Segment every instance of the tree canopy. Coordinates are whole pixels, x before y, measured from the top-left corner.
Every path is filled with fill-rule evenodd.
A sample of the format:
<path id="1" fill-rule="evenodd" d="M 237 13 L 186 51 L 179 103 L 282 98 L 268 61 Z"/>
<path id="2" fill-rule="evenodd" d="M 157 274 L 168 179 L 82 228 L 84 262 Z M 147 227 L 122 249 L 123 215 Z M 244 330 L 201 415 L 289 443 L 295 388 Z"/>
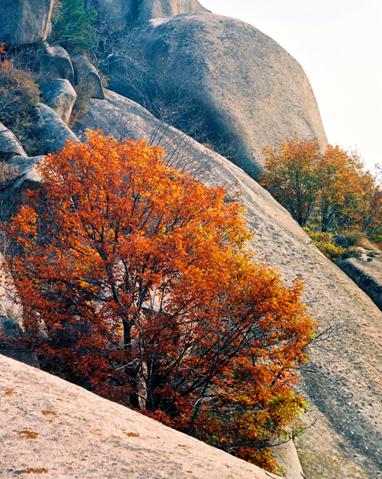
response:
<path id="1" fill-rule="evenodd" d="M 369 236 L 382 225 L 382 191 L 379 176 L 366 171 L 362 162 L 356 154 L 349 153 L 338 146 L 328 145 L 326 149 L 322 152 L 316 140 L 309 140 L 291 139 L 278 149 L 270 148 L 265 149 L 266 160 L 264 173 L 260 181 L 281 204 L 286 207 L 301 226 L 309 226 L 324 232 L 350 229 L 363 231 Z"/>
<path id="2" fill-rule="evenodd" d="M 31 345 L 45 369 L 121 403 L 137 409 L 169 425 L 270 469 L 276 467 L 271 455 L 271 446 L 286 434 L 287 427 L 304 407 L 304 400 L 294 392 L 299 366 L 307 360 L 306 347 L 313 338 L 315 325 L 301 301 L 302 285 L 300 281 L 286 287 L 277 272 L 264 265 L 256 265 L 246 245 L 251 236 L 239 204 L 229 201 L 222 188 L 210 188 L 167 165 L 163 159 L 164 152 L 141 141 L 116 141 L 113 137 L 90 131 L 84 143 L 68 143 L 61 153 L 47 156 L 40 169 L 44 185 L 42 191 L 32 191 L 10 225 L 15 247 L 9 261 L 24 311 L 24 325 Z"/>

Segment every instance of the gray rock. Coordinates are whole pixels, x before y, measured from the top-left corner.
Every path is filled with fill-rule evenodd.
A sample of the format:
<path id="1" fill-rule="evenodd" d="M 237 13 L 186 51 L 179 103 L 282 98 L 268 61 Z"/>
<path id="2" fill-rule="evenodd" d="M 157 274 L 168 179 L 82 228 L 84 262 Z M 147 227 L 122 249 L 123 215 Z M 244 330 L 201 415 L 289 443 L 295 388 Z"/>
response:
<path id="1" fill-rule="evenodd" d="M 85 91 L 87 95 L 91 98 L 104 99 L 104 93 L 101 79 L 99 74 L 96 68 L 89 60 L 85 55 L 77 55 L 72 58 L 74 67 L 75 77 L 75 84 L 81 88 L 81 90 Z"/>
<path id="2" fill-rule="evenodd" d="M 9 191 L 7 192 L 7 196 L 11 199 L 15 200 L 19 195 L 19 194 L 27 189 L 33 189 L 41 186 L 41 176 L 37 167 L 43 160 L 45 156 L 39 155 L 41 156 L 30 157 L 24 156 L 14 157 L 9 163 L 9 164 L 18 168 L 18 176 L 15 181 L 11 186 Z"/>
<path id="3" fill-rule="evenodd" d="M 57 115 L 67 124 L 69 123 L 73 107 L 77 97 L 76 92 L 70 82 L 66 79 L 58 79 L 54 80 L 51 80 L 43 84 L 40 90 L 44 103 L 54 110 Z"/>
<path id="4" fill-rule="evenodd" d="M 0 124 L 0 161 L 6 161 L 13 156 L 19 155 L 26 156 L 26 153 L 23 148 L 14 134 L 1 123 Z"/>
<path id="5" fill-rule="evenodd" d="M 67 51 L 62 46 L 50 46 L 46 43 L 44 43 L 40 58 L 40 67 L 45 79 L 68 79 L 73 85 L 74 81 L 74 72 L 71 59 Z"/>
<path id="6" fill-rule="evenodd" d="M 340 235 L 336 235 L 335 238 L 335 245 L 339 247 L 348 248 L 349 248 L 351 244 L 349 239 L 347 237 Z"/>
<path id="7" fill-rule="evenodd" d="M 78 134 L 87 128 L 101 129 L 120 138 L 130 137 L 135 139 L 146 138 L 153 144 L 161 144 L 167 151 L 167 161 L 187 169 L 198 178 L 211 185 L 219 185 L 225 187 L 230 195 L 240 199 L 245 207 L 249 224 L 254 233 L 253 247 L 256 261 L 267 263 L 279 270 L 287 282 L 297 277 L 305 279 L 304 298 L 311 313 L 320 322 L 320 331 L 333 328 L 312 346 L 310 366 L 303 370 L 304 380 L 304 392 L 311 406 L 312 416 L 303 415 L 302 420 L 310 427 L 297 443 L 305 475 L 311 479 L 332 479 L 336 477 L 364 479 L 376 479 L 382 467 L 382 327 L 382 313 L 360 289 L 335 265 L 321 254 L 311 243 L 308 237 L 286 211 L 257 183 L 231 162 L 207 148 L 202 146 L 181 132 L 161 122 L 139 105 L 114 93 L 108 92 L 105 100 L 91 100 L 90 110 L 83 119 Z"/>
<path id="8" fill-rule="evenodd" d="M 63 148 L 68 140 L 78 141 L 76 136 L 49 106 L 39 103 L 36 108 L 35 121 L 34 130 L 39 140 L 40 152 L 41 154 L 45 154 L 55 152 Z"/>
<path id="9" fill-rule="evenodd" d="M 110 88 L 141 103 L 157 116 L 174 125 L 231 159 L 251 175 L 257 176 L 263 164 L 263 147 L 271 145 L 276 146 L 293 136 L 304 137 L 317 137 L 322 147 L 327 143 L 317 104 L 307 77 L 299 64 L 273 40 L 252 26 L 241 21 L 207 13 L 153 20 L 150 25 L 144 25 L 129 33 L 114 45 L 115 54 L 110 73 Z"/>
<path id="10" fill-rule="evenodd" d="M 47 38 L 50 30 L 50 21 L 53 4 L 53 0 L 1 0 L 0 31 L 0 41 L 9 44 L 17 46 L 36 43 Z"/>
<path id="11" fill-rule="evenodd" d="M 103 30 L 107 32 L 119 32 L 131 25 L 135 23 L 142 23 L 156 17 L 168 17 L 183 14 L 187 14 L 207 11 L 197 0 L 86 0 L 87 7 L 94 7 L 98 14 L 98 20 Z"/>
<path id="12" fill-rule="evenodd" d="M 134 8 L 133 7 L 135 0 L 85 0 L 85 3 L 88 8 L 92 7 L 97 11 L 98 19 L 98 23 L 102 31 L 106 33 L 115 32 L 120 32 L 127 27 L 127 26 L 132 20 Z"/>
<path id="13" fill-rule="evenodd" d="M 353 257 L 337 261 L 338 266 L 351 278 L 352 278 L 357 285 L 373 300 L 378 307 L 382 310 L 382 260 L 381 256 L 369 255 L 365 249 L 364 253 L 360 253 L 357 257 Z"/>

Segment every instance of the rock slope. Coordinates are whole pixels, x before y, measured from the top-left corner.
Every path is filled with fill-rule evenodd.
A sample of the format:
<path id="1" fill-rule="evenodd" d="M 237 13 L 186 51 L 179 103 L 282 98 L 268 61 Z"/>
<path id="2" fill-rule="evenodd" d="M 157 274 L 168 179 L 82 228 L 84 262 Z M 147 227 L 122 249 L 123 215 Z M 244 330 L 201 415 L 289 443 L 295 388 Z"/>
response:
<path id="1" fill-rule="evenodd" d="M 317 137 L 322 147 L 327 143 L 317 104 L 307 77 L 299 64 L 281 47 L 273 40 L 252 26 L 241 21 L 212 14 L 205 13 L 155 20 L 127 33 L 112 46 L 113 55 L 109 74 L 111 89 L 137 101 L 168 122 L 202 142 L 213 145 L 214 149 L 231 159 L 251 175 L 256 177 L 263 163 L 263 147 L 271 145 L 276 146 L 293 136 L 306 137 Z"/>
<path id="2" fill-rule="evenodd" d="M 0 403 L 1 407 L 0 424 L 0 479 L 22 477 L 46 479 L 68 478 L 85 479 L 91 478 L 114 479 L 178 479 L 182 478 L 197 479 L 268 479 L 276 477 L 258 468 L 183 434 L 168 428 L 157 422 L 117 404 L 103 399 L 53 376 L 0 355 Z"/>
<path id="3" fill-rule="evenodd" d="M 303 278 L 306 284 L 305 299 L 312 313 L 320 322 L 322 331 L 332 328 L 314 346 L 311 354 L 312 362 L 304 372 L 304 391 L 311 405 L 311 410 L 305 419 L 307 425 L 313 424 L 297 443 L 304 472 L 309 479 L 376 479 L 382 477 L 382 314 L 366 295 L 338 268 L 321 254 L 311 243 L 308 237 L 286 211 L 257 183 L 232 163 L 173 128 L 159 121 L 139 105 L 112 92 L 107 92 L 105 100 L 92 100 L 90 109 L 82 124 L 78 134 L 86 128 L 101 129 L 118 137 L 147 138 L 154 144 L 161 144 L 168 152 L 168 161 L 187 168 L 200 179 L 210 184 L 221 184 L 234 196 L 242 201 L 247 209 L 247 218 L 256 235 L 253 246 L 258 260 L 266 262 L 279 270 L 288 281 L 297 276 Z"/>

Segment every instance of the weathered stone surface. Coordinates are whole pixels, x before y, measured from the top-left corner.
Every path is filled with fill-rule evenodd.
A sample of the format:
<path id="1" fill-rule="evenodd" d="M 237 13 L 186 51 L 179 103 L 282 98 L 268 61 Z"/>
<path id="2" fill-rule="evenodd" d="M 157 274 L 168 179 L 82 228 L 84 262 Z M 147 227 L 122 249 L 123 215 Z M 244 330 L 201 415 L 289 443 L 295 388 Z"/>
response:
<path id="1" fill-rule="evenodd" d="M 89 60 L 85 55 L 77 55 L 72 58 L 75 74 L 75 84 L 81 87 L 87 95 L 91 98 L 104 99 L 104 93 L 101 79 L 99 74 L 96 68 Z"/>
<path id="2" fill-rule="evenodd" d="M 95 8 L 98 14 L 98 21 L 105 31 L 110 32 L 119 32 L 126 28 L 132 24 L 146 22 L 152 18 L 173 16 L 181 14 L 187 14 L 207 11 L 197 0 L 86 0 L 87 6 Z"/>
<path id="3" fill-rule="evenodd" d="M 306 137 L 317 137 L 322 147 L 327 143 L 317 104 L 307 77 L 299 64 L 273 40 L 252 26 L 241 21 L 207 13 L 194 15 L 179 16 L 164 20 L 156 20 L 129 33 L 114 46 L 115 53 L 110 74 L 110 85 L 111 89 L 137 101 L 168 122 L 197 138 L 200 142 L 210 144 L 217 151 L 231 159 L 251 175 L 256 177 L 263 163 L 263 147 L 271 145 L 276 146 L 293 136 Z"/>
<path id="4" fill-rule="evenodd" d="M 200 5 L 199 1 L 195 0 L 141 0 L 139 3 L 139 15 L 138 17 L 140 21 L 147 21 L 153 18 L 160 18 L 171 17 L 183 14 L 187 14 L 204 12 L 207 10 Z"/>
<path id="5" fill-rule="evenodd" d="M 77 97 L 76 91 L 68 80 L 64 79 L 54 79 L 56 80 L 51 80 L 43 84 L 40 89 L 44 103 L 54 110 L 57 115 L 67 124 L 69 123 L 73 107 Z"/>
<path id="6" fill-rule="evenodd" d="M 11 199 L 16 200 L 20 193 L 25 190 L 40 187 L 41 183 L 41 176 L 37 168 L 39 164 L 44 160 L 44 156 L 27 157 L 28 156 L 19 156 L 14 158 L 9 162 L 12 166 L 16 166 L 18 169 L 18 177 L 12 185 L 9 191 L 6 193 L 8 198 Z"/>
<path id="7" fill-rule="evenodd" d="M 53 0 L 1 0 L 0 23 L 0 42 L 4 42 L 8 44 L 19 46 L 27 44 L 32 44 L 46 39 L 50 29 L 50 21 L 53 4 Z"/>
<path id="8" fill-rule="evenodd" d="M 5 161 L 14 156 L 19 155 L 26 156 L 26 153 L 23 148 L 14 134 L 1 123 L 0 124 L 0 161 Z"/>
<path id="9" fill-rule="evenodd" d="M 85 3 L 88 8 L 92 7 L 96 10 L 98 17 L 98 22 L 102 30 L 107 33 L 114 32 L 119 32 L 126 28 L 128 24 L 132 21 L 135 0 L 85 0 Z"/>
<path id="10" fill-rule="evenodd" d="M 36 108 L 36 114 L 34 130 L 39 140 L 40 152 L 41 154 L 45 154 L 58 151 L 63 148 L 68 140 L 77 141 L 77 137 L 57 115 L 51 108 L 46 105 L 39 103 Z"/>
<path id="11" fill-rule="evenodd" d="M 40 60 L 41 70 L 44 74 L 44 79 L 68 79 L 73 85 L 74 81 L 74 72 L 71 59 L 67 51 L 62 46 L 50 46 L 45 43 L 41 53 Z"/>
<path id="12" fill-rule="evenodd" d="M 312 314 L 319 320 L 321 331 L 332 328 L 313 348 L 311 354 L 312 362 L 304 372 L 304 392 L 311 405 L 313 418 L 306 416 L 306 425 L 313 425 L 297 442 L 304 472 L 309 479 L 338 479 L 336 477 L 358 479 L 376 479 L 380 477 L 382 464 L 382 313 L 360 289 L 343 272 L 320 253 L 312 244 L 309 238 L 285 210 L 263 189 L 239 168 L 224 158 L 199 144 L 179 131 L 159 121 L 139 105 L 114 93 L 107 93 L 105 101 L 91 100 L 91 107 L 80 128 L 101 129 L 118 137 L 147 138 L 154 144 L 161 144 L 168 152 L 168 158 L 174 163 L 179 162 L 208 184 L 221 185 L 242 201 L 246 208 L 248 221 L 255 234 L 253 245 L 257 260 L 268 263 L 279 270 L 288 281 L 297 276 L 305 280 L 305 299 Z"/>
<path id="13" fill-rule="evenodd" d="M 382 310 L 382 257 L 380 251 L 379 253 L 367 252 L 366 252 L 359 257 L 357 257 L 340 260 L 337 263 L 340 268 L 353 279 L 358 286 L 373 300 L 378 307 Z"/>
<path id="14" fill-rule="evenodd" d="M 0 355 L 0 389 L 1 405 L 0 424 L 1 472 L 4 478 L 10 479 L 28 474 L 33 477 L 76 479 L 98 478 L 107 479 L 179 479 L 188 477 L 195 479 L 268 479 L 277 477 L 258 468 L 181 433 L 168 428 L 153 420 L 122 406 L 99 397 L 85 390 L 39 370 Z"/>

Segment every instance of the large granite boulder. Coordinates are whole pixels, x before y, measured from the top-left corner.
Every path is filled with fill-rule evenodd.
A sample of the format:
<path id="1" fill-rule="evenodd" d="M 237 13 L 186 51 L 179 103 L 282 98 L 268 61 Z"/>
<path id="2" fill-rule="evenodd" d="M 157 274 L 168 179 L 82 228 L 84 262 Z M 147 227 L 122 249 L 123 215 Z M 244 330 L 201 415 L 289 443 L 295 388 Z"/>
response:
<path id="1" fill-rule="evenodd" d="M 139 105 L 114 93 L 108 92 L 105 100 L 91 100 L 89 112 L 82 120 L 78 135 L 87 128 L 100 129 L 113 134 L 118 138 L 130 137 L 138 139 L 144 137 L 154 144 L 160 144 L 167 150 L 169 161 L 189 169 L 195 176 L 209 184 L 224 186 L 234 197 L 240 198 L 246 208 L 248 221 L 255 234 L 253 245 L 257 261 L 268 263 L 279 270 L 288 282 L 297 276 L 305 280 L 305 299 L 311 312 L 320 321 L 321 331 L 327 331 L 314 346 L 311 352 L 312 363 L 304 371 L 304 392 L 311 406 L 310 415 L 304 415 L 303 419 L 310 428 L 297 441 L 298 450 L 306 477 L 313 479 L 333 479 L 338 477 L 357 479 L 377 479 L 382 467 L 382 313 L 364 293 L 341 270 L 318 251 L 304 232 L 285 210 L 257 183 L 231 162 L 188 137 L 183 133 L 160 121 Z"/>
<path id="2" fill-rule="evenodd" d="M 114 56 L 109 75 L 111 89 L 136 100 L 155 114 L 231 159 L 251 175 L 257 176 L 263 163 L 263 147 L 270 145 L 276 146 L 292 137 L 317 137 L 322 147 L 327 143 L 317 104 L 307 77 L 299 64 L 286 51 L 270 38 L 252 26 L 241 21 L 206 13 L 155 20 L 128 33 L 114 45 Z"/>
<path id="3" fill-rule="evenodd" d="M 19 155 L 26 156 L 26 154 L 23 148 L 14 134 L 1 123 L 0 124 L 0 161 L 5 161 L 15 156 Z"/>
<path id="4" fill-rule="evenodd" d="M 95 8 L 98 15 L 98 21 L 102 28 L 107 32 L 119 32 L 133 24 L 146 22 L 152 18 L 159 17 L 167 17 L 182 14 L 187 14 L 206 11 L 197 0 L 86 0 L 86 6 Z"/>
<path id="5" fill-rule="evenodd" d="M 40 90 L 44 103 L 54 110 L 57 115 L 67 124 L 69 123 L 73 107 L 75 103 L 77 96 L 76 92 L 70 82 L 65 79 L 55 79 L 44 83 L 41 87 Z"/>
<path id="6" fill-rule="evenodd" d="M 63 148 L 68 140 L 76 141 L 78 140 L 76 136 L 53 110 L 45 104 L 40 103 L 36 106 L 34 131 L 38 139 L 39 147 L 39 151 L 42 155 L 55 152 Z"/>
<path id="7" fill-rule="evenodd" d="M 252 465 L 172 429 L 143 415 L 110 401 L 101 398 L 83 389 L 44 372 L 0 355 L 0 386 L 1 408 L 0 421 L 1 477 L 10 479 L 19 477 L 81 479 L 101 478 L 106 479 L 184 479 L 272 479 L 277 477 Z"/>
<path id="8" fill-rule="evenodd" d="M 1 0 L 0 11 L 0 41 L 14 46 L 18 46 L 36 43 L 47 38 L 50 30 L 50 19 L 54 1 L 52 0 Z"/>

